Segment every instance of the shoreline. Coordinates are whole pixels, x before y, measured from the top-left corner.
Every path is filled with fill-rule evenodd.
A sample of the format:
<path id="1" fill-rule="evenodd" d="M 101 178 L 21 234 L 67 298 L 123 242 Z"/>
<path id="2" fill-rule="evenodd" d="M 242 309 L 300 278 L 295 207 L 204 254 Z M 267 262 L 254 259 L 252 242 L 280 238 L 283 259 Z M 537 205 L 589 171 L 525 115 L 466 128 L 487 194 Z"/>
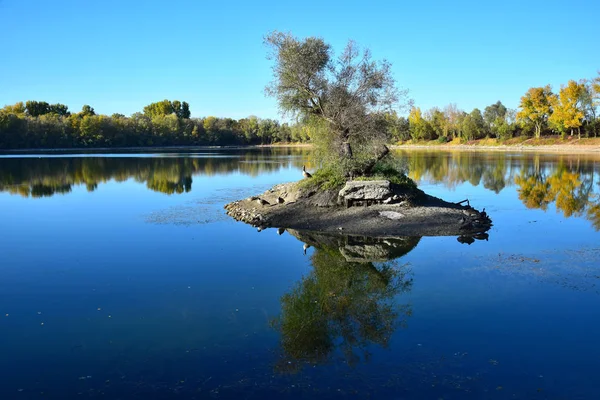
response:
<path id="1" fill-rule="evenodd" d="M 149 147 L 114 147 L 92 148 L 68 148 L 46 149 L 42 148 L 28 149 L 12 149 L 6 150 L 0 149 L 0 156 L 10 155 L 49 154 L 108 154 L 137 153 L 142 154 L 188 152 L 218 150 L 252 150 L 276 148 L 313 148 L 311 143 L 283 143 L 281 144 L 249 145 L 196 146 L 171 146 Z M 441 144 L 413 143 L 389 145 L 390 150 L 426 150 L 459 151 L 490 152 L 530 152 L 564 154 L 600 154 L 600 137 L 597 144 L 562 143 L 556 144 L 527 144 L 527 141 L 513 144 L 497 144 L 493 145 L 473 143 L 466 143 L 462 144 L 452 143 Z"/>
<path id="2" fill-rule="evenodd" d="M 514 151 L 521 152 L 528 152 L 573 154 L 590 153 L 600 153 L 600 138 L 584 138 L 568 137 L 566 140 L 559 136 L 546 136 L 541 138 L 532 138 L 518 137 L 502 141 L 495 139 L 487 138 L 474 140 L 462 143 L 455 141 L 444 143 L 439 143 L 435 141 L 406 142 L 399 144 L 391 145 L 390 148 L 395 149 L 419 149 L 471 151 L 500 152 Z"/>
<path id="3" fill-rule="evenodd" d="M 305 143 L 300 143 L 296 144 L 292 143 L 290 144 L 249 145 L 216 145 L 212 146 L 208 145 L 204 146 L 169 146 L 149 147 L 145 146 L 131 147 L 113 147 L 91 148 L 57 148 L 47 149 L 43 148 L 25 149 L 0 149 L 0 156 L 5 155 L 20 155 L 49 153 L 56 154 L 81 154 L 79 153 L 94 154 L 126 153 L 128 152 L 149 154 L 159 152 L 184 152 L 214 150 L 235 150 L 252 149 L 275 148 L 309 148 L 313 145 Z"/>
<path id="4" fill-rule="evenodd" d="M 507 152 L 513 151 L 520 152 L 558 153 L 565 154 L 600 154 L 600 146 L 592 145 L 570 145 L 566 144 L 546 145 L 497 145 L 493 146 L 487 145 L 477 145 L 461 144 L 441 145 L 407 144 L 402 145 L 391 145 L 389 149 L 398 150 L 409 150 L 413 149 L 424 150 L 464 151 Z"/>

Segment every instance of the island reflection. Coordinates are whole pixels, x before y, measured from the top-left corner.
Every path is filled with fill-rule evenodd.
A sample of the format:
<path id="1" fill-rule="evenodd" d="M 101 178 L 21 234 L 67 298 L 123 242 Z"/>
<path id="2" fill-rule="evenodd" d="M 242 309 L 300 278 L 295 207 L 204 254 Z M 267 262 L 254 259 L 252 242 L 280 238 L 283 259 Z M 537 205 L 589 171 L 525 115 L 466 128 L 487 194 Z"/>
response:
<path id="1" fill-rule="evenodd" d="M 404 327 L 412 311 L 410 304 L 401 304 L 399 296 L 411 290 L 413 281 L 410 267 L 399 264 L 398 259 L 412 250 L 419 243 L 420 237 L 380 239 L 326 235 L 288 230 L 291 234 L 307 245 L 315 248 L 311 256 L 312 271 L 293 286 L 281 299 L 281 314 L 271 323 L 280 334 L 280 353 L 275 369 L 282 373 L 298 372 L 306 365 L 324 364 L 339 356 L 350 366 L 369 359 L 369 346 L 387 347 L 391 336 L 398 327 Z"/>

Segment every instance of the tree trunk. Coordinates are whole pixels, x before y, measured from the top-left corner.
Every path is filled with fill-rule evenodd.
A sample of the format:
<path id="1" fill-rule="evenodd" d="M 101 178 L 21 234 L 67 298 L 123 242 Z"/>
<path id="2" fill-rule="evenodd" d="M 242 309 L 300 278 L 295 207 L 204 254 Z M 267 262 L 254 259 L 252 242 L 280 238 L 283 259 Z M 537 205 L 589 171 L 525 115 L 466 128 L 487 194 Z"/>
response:
<path id="1" fill-rule="evenodd" d="M 353 157 L 353 154 L 352 149 L 349 143 L 347 142 L 343 142 L 341 148 L 341 154 L 346 157 L 351 158 Z"/>
<path id="2" fill-rule="evenodd" d="M 377 163 L 389 154 L 389 149 L 386 145 L 382 145 L 377 149 L 378 153 L 378 154 L 376 158 L 367 164 L 362 173 L 366 175 L 370 174 Z"/>

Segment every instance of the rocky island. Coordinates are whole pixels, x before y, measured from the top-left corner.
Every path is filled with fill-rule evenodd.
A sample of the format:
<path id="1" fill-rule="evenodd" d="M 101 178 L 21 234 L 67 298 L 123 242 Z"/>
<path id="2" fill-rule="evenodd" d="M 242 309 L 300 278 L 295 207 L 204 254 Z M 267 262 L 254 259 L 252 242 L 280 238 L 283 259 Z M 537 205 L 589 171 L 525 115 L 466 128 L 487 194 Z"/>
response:
<path id="1" fill-rule="evenodd" d="M 320 168 L 313 175 L 303 167 L 302 174 L 304 178 L 299 182 L 278 185 L 262 194 L 225 205 L 228 214 L 236 219 L 254 225 L 259 231 L 268 227 L 279 228 L 280 232 L 286 229 L 343 235 L 361 235 L 375 238 L 435 235 L 457 235 L 460 242 L 470 244 L 476 239 L 485 239 L 492 222 L 484 211 L 480 212 L 470 207 L 469 202 L 450 203 L 424 193 L 406 175 L 406 170 L 398 160 L 391 157 L 387 144 L 394 127 L 391 121 L 396 112 L 411 105 L 406 91 L 397 89 L 389 62 L 373 60 L 368 49 L 362 50 L 351 40 L 338 57 L 334 56 L 331 46 L 320 38 L 312 37 L 298 39 L 290 34 L 274 31 L 264 39 L 270 50 L 269 58 L 274 61 L 273 70 L 274 80 L 266 89 L 266 93 L 276 98 L 282 112 L 304 122 L 309 137 L 314 145 L 314 164 Z"/>
<path id="2" fill-rule="evenodd" d="M 225 206 L 229 216 L 252 225 L 261 230 L 269 227 L 349 235 L 360 235 L 378 238 L 402 236 L 463 236 L 467 243 L 470 238 L 481 239 L 488 238 L 485 232 L 491 228 L 491 220 L 485 211 L 480 212 L 469 205 L 451 203 L 426 194 L 415 187 L 396 185 L 387 180 L 376 180 L 372 181 L 348 181 L 341 190 L 316 190 L 297 183 L 280 184 L 259 195 L 230 203 Z"/>

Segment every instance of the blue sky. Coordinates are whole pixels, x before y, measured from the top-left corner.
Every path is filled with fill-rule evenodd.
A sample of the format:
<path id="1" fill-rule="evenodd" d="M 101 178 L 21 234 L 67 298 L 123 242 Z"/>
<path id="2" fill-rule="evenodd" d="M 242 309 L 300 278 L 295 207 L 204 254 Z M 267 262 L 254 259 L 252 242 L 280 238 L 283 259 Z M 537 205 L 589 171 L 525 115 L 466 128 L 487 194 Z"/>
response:
<path id="1" fill-rule="evenodd" d="M 371 49 L 375 59 L 389 59 L 399 85 L 410 90 L 410 95 L 422 109 L 454 103 L 468 111 L 475 107 L 482 108 L 500 99 L 507 107 L 516 108 L 520 97 L 529 87 L 550 84 L 556 89 L 570 79 L 593 78 L 600 67 L 598 15 L 600 4 L 597 0 L 476 2 L 472 1 L 294 1 L 162 1 L 0 0 L 0 34 L 2 45 L 0 60 L 0 106 L 26 100 L 42 100 L 67 104 L 73 112 L 79 110 L 83 104 L 91 104 L 100 114 L 119 112 L 129 115 L 151 102 L 168 98 L 188 101 L 194 117 L 213 116 L 239 118 L 247 116 L 278 117 L 276 101 L 264 96 L 264 87 L 272 78 L 262 39 L 271 30 L 288 31 L 299 37 L 320 36 L 340 51 L 349 38 Z"/>

